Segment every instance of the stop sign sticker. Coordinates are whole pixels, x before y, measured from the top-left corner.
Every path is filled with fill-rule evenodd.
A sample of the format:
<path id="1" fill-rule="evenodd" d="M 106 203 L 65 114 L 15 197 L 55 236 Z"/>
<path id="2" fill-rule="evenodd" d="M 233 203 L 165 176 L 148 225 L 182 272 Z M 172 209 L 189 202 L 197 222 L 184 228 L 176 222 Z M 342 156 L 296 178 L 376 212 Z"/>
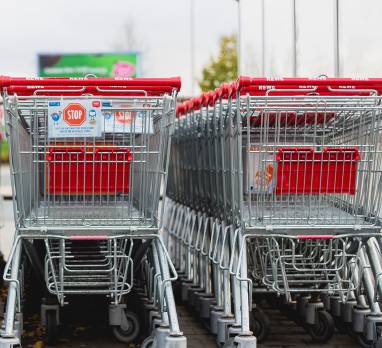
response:
<path id="1" fill-rule="evenodd" d="M 136 116 L 136 112 L 130 111 L 117 111 L 115 114 L 115 120 L 120 123 L 123 124 L 130 124 L 134 121 Z M 121 105 L 118 107 L 123 108 L 130 108 L 133 106 L 129 105 Z"/>
<path id="2" fill-rule="evenodd" d="M 85 122 L 86 118 L 86 109 L 81 104 L 75 103 L 71 103 L 65 107 L 64 110 L 63 115 L 63 119 L 68 125 L 73 126 L 79 126 L 83 124 Z"/>
<path id="3" fill-rule="evenodd" d="M 48 137 L 53 138 L 82 137 L 98 137 L 102 135 L 102 131 L 103 119 L 99 100 L 79 99 L 81 100 L 71 100 L 49 101 L 48 104 Z"/>

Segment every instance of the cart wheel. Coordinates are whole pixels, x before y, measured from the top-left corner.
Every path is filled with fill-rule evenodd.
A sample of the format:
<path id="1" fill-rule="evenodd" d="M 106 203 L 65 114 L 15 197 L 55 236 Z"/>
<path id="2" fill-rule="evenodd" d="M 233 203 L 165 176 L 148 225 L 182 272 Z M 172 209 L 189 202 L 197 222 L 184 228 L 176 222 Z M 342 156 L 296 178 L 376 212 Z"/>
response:
<path id="1" fill-rule="evenodd" d="M 113 333 L 116 338 L 121 342 L 125 343 L 129 343 L 133 341 L 139 336 L 140 328 L 140 324 L 137 315 L 132 312 L 126 311 L 125 309 L 124 313 L 126 317 L 128 325 L 128 326 L 129 327 L 124 330 L 121 326 L 114 326 L 113 329 Z"/>
<path id="2" fill-rule="evenodd" d="M 211 332 L 211 329 L 210 318 L 202 318 L 201 321 L 202 324 L 205 329 L 209 332 Z"/>
<path id="3" fill-rule="evenodd" d="M 339 316 L 334 316 L 336 317 L 332 317 L 336 328 L 342 333 L 347 333 L 347 323 L 344 323 L 341 317 Z"/>
<path id="4" fill-rule="evenodd" d="M 266 299 L 267 295 L 265 294 L 255 294 L 257 295 L 253 296 L 253 301 L 255 304 L 259 304 L 260 303 L 264 300 Z"/>
<path id="5" fill-rule="evenodd" d="M 279 309 L 278 304 L 278 300 L 276 296 L 274 295 L 268 295 L 270 296 L 266 296 L 266 301 L 267 303 L 271 308 L 272 309 L 278 310 Z"/>
<path id="6" fill-rule="evenodd" d="M 352 323 L 347 323 L 347 333 L 354 341 L 358 342 L 358 333 L 356 333 L 353 329 L 353 323 L 351 322 Z"/>
<path id="7" fill-rule="evenodd" d="M 230 339 L 229 337 L 225 343 L 224 342 L 223 348 L 236 348 L 236 346 L 234 342 L 234 338 L 236 337 L 230 337 Z"/>
<path id="8" fill-rule="evenodd" d="M 56 311 L 54 310 L 50 310 L 46 311 L 46 328 L 47 344 L 51 346 L 57 344 L 58 337 L 57 324 Z"/>
<path id="9" fill-rule="evenodd" d="M 318 314 L 318 321 L 315 325 L 310 325 L 310 329 L 309 332 L 314 341 L 320 343 L 329 341 L 333 336 L 334 332 L 334 323 L 333 319 L 329 313 L 325 311 L 319 311 Z"/>
<path id="10" fill-rule="evenodd" d="M 252 310 L 250 313 L 250 330 L 254 333 L 252 334 L 256 337 L 257 343 L 264 342 L 262 341 L 266 340 L 269 335 L 270 331 L 270 323 L 268 318 L 263 312 L 256 310 Z"/>
<path id="11" fill-rule="evenodd" d="M 379 337 L 376 345 L 376 348 L 382 348 L 382 337 Z"/>
<path id="12" fill-rule="evenodd" d="M 217 348 L 222 348 L 223 345 L 218 341 L 217 336 L 218 335 L 214 335 L 214 341 Z"/>
<path id="13" fill-rule="evenodd" d="M 0 274 L 3 274 L 4 272 L 4 270 L 6 262 L 5 263 L 3 255 L 4 254 L 0 253 Z M 2 277 L 0 277 L 1 278 L 0 281 L 0 289 L 3 285 L 4 281 Z"/>
<path id="14" fill-rule="evenodd" d="M 363 333 L 358 333 L 358 343 L 362 346 L 360 347 L 367 348 L 372 348 L 373 346 L 373 341 L 371 340 L 367 340 Z"/>
<path id="15" fill-rule="evenodd" d="M 143 348 L 151 348 L 153 345 L 155 338 L 155 336 L 150 336 L 146 338 L 142 343 L 140 347 Z"/>
<path id="16" fill-rule="evenodd" d="M 178 279 L 173 284 L 173 291 L 174 299 L 177 306 L 182 305 L 182 281 Z"/>

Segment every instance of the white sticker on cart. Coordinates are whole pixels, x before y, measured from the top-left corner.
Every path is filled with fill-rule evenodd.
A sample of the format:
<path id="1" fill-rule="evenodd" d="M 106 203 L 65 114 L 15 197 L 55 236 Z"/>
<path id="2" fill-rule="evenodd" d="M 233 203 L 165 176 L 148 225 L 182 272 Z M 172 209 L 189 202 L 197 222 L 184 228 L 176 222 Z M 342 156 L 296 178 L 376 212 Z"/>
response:
<path id="1" fill-rule="evenodd" d="M 102 128 L 103 120 L 101 110 L 101 103 L 97 100 L 62 100 L 60 101 L 52 101 L 48 102 L 48 134 L 50 138 L 69 137 L 98 137 L 102 135 Z"/>
<path id="2" fill-rule="evenodd" d="M 273 193 L 274 164 L 275 152 L 273 147 L 267 147 L 269 148 L 261 147 L 261 149 L 258 145 L 252 144 L 250 150 L 256 152 L 250 153 L 250 184 L 251 192 L 254 193 L 260 192 L 265 193 Z"/>
<path id="3" fill-rule="evenodd" d="M 134 107 L 135 108 L 141 108 L 146 110 L 131 111 L 125 110 L 118 111 L 106 110 L 102 112 L 104 116 L 104 120 L 103 131 L 107 133 L 130 133 L 130 132 L 138 134 L 145 133 L 153 133 L 153 126 L 152 109 L 151 111 L 148 104 L 148 108 L 145 108 L 145 104 L 139 103 L 132 104 L 124 103 L 111 103 L 102 103 L 102 108 L 104 109 L 108 107 L 118 108 L 122 108 L 126 109 Z"/>

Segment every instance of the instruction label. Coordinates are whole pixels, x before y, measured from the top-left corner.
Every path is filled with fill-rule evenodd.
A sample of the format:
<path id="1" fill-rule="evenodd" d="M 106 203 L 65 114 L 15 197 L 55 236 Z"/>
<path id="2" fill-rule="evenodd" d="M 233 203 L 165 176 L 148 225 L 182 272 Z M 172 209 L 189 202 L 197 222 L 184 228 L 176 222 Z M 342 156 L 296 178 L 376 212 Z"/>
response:
<path id="1" fill-rule="evenodd" d="M 152 133 L 154 132 L 152 112 L 149 107 L 151 106 L 140 103 L 133 103 L 133 104 L 117 102 L 102 103 L 102 108 L 104 109 L 108 107 L 127 109 L 128 110 L 106 110 L 102 112 L 104 118 L 103 131 L 107 133 L 133 133 L 137 134 L 146 133 Z M 143 110 L 128 111 L 129 108 L 142 108 Z"/>
<path id="2" fill-rule="evenodd" d="M 70 137 L 98 137 L 102 135 L 103 116 L 101 112 L 101 102 L 98 100 L 62 100 L 58 101 L 48 101 L 48 134 L 49 138 Z"/>

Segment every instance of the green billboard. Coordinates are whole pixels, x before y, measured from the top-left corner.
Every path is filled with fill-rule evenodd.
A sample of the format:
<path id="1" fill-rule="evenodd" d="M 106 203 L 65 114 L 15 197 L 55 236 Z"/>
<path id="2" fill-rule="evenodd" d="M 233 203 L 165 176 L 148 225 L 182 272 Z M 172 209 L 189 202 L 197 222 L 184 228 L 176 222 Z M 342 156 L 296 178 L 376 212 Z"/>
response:
<path id="1" fill-rule="evenodd" d="M 38 73 L 39 77 L 84 77 L 89 74 L 93 74 L 97 77 L 142 77 L 141 70 L 141 54 L 136 52 L 131 53 L 116 53 L 94 54 L 38 54 Z"/>

